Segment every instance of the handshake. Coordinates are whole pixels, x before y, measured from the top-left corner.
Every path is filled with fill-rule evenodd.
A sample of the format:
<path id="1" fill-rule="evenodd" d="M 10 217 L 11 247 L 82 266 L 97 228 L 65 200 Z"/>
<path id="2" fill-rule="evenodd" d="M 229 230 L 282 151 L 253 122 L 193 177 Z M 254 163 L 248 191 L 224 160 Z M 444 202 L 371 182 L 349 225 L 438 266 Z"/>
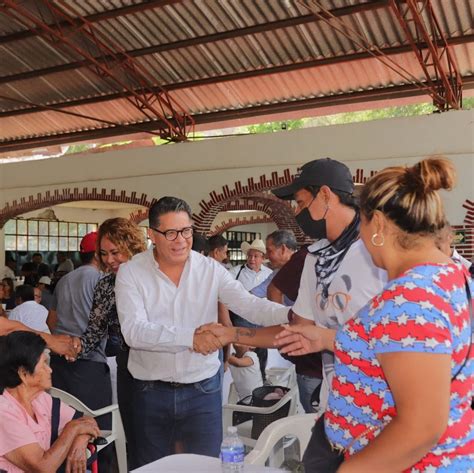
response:
<path id="1" fill-rule="evenodd" d="M 72 337 L 68 335 L 56 335 L 41 333 L 41 335 L 46 342 L 49 349 L 55 353 L 59 355 L 63 356 L 69 361 L 75 361 L 77 357 L 82 350 L 82 346 L 81 339 L 77 337 Z"/>
<path id="2" fill-rule="evenodd" d="M 218 323 L 210 323 L 201 326 L 196 329 L 194 333 L 193 344 L 193 351 L 205 355 L 210 354 L 222 348 L 231 342 L 233 337 L 233 328 L 225 327 Z"/>

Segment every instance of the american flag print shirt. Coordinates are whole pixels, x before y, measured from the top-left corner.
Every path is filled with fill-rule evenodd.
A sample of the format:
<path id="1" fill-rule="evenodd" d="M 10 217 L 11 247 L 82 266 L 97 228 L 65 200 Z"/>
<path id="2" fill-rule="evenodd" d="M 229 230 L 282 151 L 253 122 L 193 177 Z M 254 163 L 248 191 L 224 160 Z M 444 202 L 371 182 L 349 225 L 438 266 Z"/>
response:
<path id="1" fill-rule="evenodd" d="M 453 377 L 465 362 L 472 335 L 470 316 L 465 286 L 467 271 L 457 264 L 441 265 L 428 264 L 414 267 L 387 284 L 381 294 L 376 296 L 337 332 L 335 344 L 335 374 L 325 418 L 325 426 L 328 439 L 337 447 L 346 449 L 346 455 L 351 455 L 362 449 L 377 436 L 396 414 L 396 408 L 392 394 L 376 355 L 380 353 L 403 352 L 420 352 L 452 355 L 451 372 Z M 474 472 L 474 417 L 471 402 L 474 391 L 474 358 L 472 349 L 469 358 L 461 371 L 451 383 L 450 406 L 448 425 L 437 445 L 419 461 L 406 471 L 411 473 L 430 472 Z M 470 280 L 471 294 L 474 285 Z"/>

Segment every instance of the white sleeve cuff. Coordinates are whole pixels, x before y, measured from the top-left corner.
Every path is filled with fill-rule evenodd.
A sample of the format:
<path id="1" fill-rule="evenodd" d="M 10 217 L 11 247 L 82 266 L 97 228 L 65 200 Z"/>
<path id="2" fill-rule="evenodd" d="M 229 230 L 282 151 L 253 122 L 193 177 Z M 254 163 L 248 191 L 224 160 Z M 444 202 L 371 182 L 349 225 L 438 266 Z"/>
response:
<path id="1" fill-rule="evenodd" d="M 192 349 L 193 347 L 193 342 L 195 329 L 189 329 L 179 328 L 177 331 L 176 336 L 176 340 L 175 345 L 180 346 L 184 346 L 188 347 Z"/>

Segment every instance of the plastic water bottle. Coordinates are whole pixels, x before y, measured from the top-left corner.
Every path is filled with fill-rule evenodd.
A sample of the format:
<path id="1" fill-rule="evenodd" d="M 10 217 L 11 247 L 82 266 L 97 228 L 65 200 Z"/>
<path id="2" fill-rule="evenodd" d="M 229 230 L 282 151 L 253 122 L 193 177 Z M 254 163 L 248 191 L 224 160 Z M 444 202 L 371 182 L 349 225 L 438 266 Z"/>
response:
<path id="1" fill-rule="evenodd" d="M 227 434 L 223 440 L 221 447 L 221 451 L 220 455 L 222 466 L 222 472 L 227 473 L 244 472 L 244 445 L 237 433 L 237 427 L 232 426 L 228 427 Z"/>

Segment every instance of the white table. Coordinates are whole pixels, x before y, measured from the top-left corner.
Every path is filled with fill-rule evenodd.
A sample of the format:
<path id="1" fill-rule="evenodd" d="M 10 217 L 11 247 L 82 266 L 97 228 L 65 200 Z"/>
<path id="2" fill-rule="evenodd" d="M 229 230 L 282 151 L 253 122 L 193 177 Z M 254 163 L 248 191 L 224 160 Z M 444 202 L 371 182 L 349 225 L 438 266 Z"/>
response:
<path id="1" fill-rule="evenodd" d="M 192 454 L 176 454 L 168 456 L 149 464 L 134 470 L 130 473 L 191 473 L 221 473 L 221 461 L 217 458 Z M 245 465 L 244 469 L 244 473 L 281 473 L 283 470 L 267 467 L 252 465 Z"/>

